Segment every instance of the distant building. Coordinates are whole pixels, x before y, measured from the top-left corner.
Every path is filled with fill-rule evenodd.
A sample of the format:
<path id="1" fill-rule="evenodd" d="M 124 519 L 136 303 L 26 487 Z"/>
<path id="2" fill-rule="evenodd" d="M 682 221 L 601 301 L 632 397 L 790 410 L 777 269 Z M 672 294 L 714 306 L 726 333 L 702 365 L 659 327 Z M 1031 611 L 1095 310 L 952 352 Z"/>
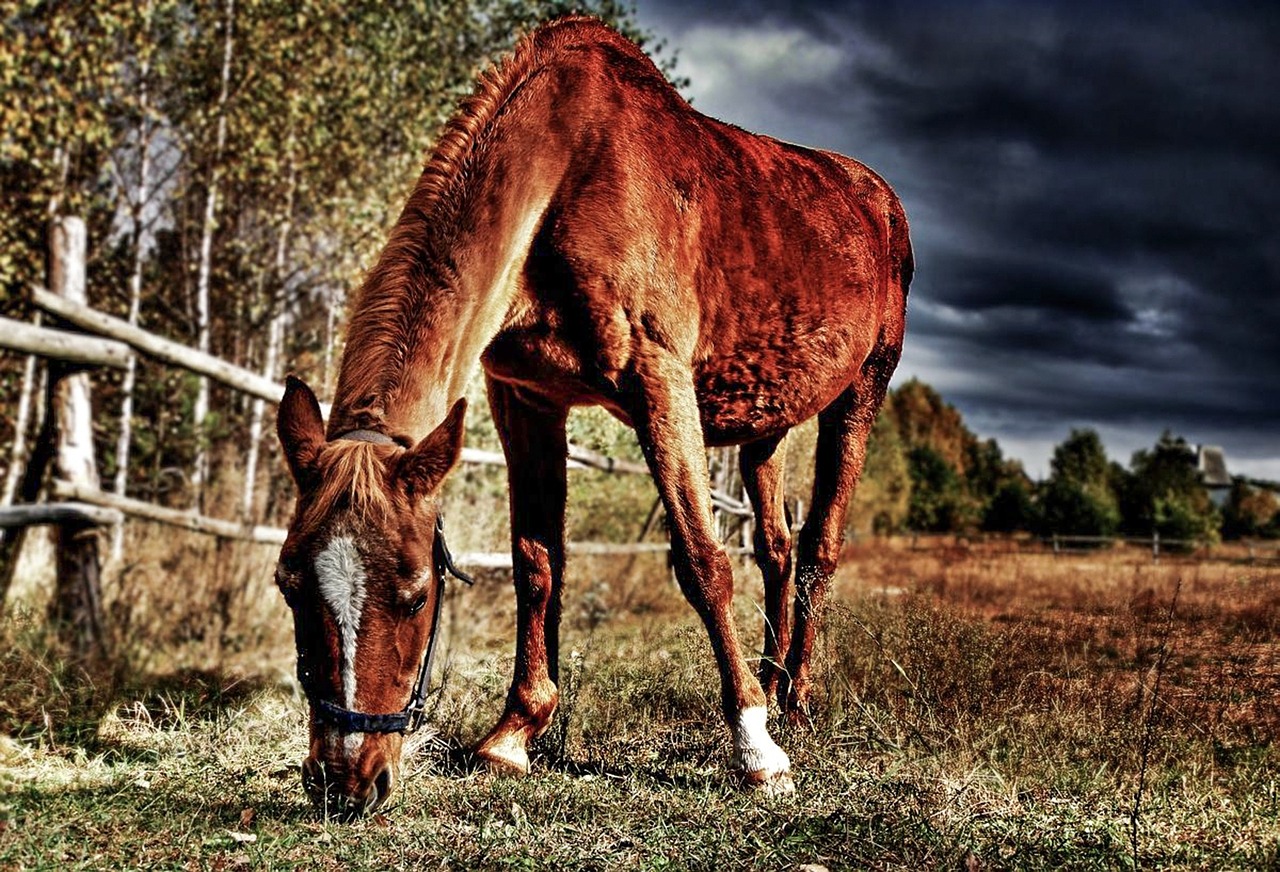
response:
<path id="1" fill-rule="evenodd" d="M 1224 505 L 1230 492 L 1232 481 L 1228 471 L 1224 452 L 1221 447 L 1200 445 L 1196 450 L 1196 467 L 1201 481 L 1214 504 L 1220 507 Z"/>

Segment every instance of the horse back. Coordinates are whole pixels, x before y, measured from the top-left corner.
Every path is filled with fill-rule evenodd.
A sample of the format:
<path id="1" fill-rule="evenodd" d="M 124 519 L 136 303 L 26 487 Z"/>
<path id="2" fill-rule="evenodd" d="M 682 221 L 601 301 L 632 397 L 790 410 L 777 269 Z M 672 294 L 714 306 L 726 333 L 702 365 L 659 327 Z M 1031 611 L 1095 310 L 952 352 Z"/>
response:
<path id="1" fill-rule="evenodd" d="M 701 114 L 682 99 L 641 52 L 605 28 L 585 34 L 545 74 L 558 97 L 559 127 L 579 126 L 566 171 L 531 250 L 526 311 L 534 316 L 586 381 L 613 387 L 647 353 L 671 354 L 688 363 L 694 377 L 708 441 L 733 443 L 791 427 L 815 414 L 853 382 L 873 355 L 896 357 L 901 341 L 911 262 L 905 215 L 896 196 L 880 176 L 852 159 L 759 136 Z"/>

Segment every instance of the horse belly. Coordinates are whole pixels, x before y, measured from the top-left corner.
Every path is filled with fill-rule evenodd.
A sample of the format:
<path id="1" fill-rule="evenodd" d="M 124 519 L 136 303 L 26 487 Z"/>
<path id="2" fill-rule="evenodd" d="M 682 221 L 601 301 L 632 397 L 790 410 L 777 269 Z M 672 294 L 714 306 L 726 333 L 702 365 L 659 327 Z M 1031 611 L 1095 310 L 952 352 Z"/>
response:
<path id="1" fill-rule="evenodd" d="M 854 381 L 874 342 L 874 336 L 864 334 L 863 325 L 838 327 L 839 321 L 802 330 L 760 334 L 738 341 L 723 341 L 695 371 L 697 393 L 705 438 L 709 444 L 739 444 L 783 432 L 811 418 L 829 404 Z"/>

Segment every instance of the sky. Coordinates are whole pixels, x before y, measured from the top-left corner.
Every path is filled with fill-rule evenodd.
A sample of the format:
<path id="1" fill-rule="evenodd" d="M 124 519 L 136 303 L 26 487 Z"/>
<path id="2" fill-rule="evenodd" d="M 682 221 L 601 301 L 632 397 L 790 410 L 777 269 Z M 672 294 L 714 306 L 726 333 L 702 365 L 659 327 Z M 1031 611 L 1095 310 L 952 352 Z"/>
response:
<path id="1" fill-rule="evenodd" d="M 901 196 L 911 223 L 917 270 L 909 298 L 907 339 L 895 384 L 916 376 L 939 390 L 981 437 L 993 437 L 1035 477 L 1047 476 L 1051 451 L 1073 428 L 1092 427 L 1101 434 L 1111 457 L 1124 463 L 1168 429 L 1192 442 L 1224 447 L 1231 472 L 1280 481 L 1280 6 L 1275 3 L 912 2 L 638 0 L 637 21 L 678 52 L 678 72 L 692 80 L 685 93 L 699 110 L 754 131 L 856 157 L 883 175 Z"/>

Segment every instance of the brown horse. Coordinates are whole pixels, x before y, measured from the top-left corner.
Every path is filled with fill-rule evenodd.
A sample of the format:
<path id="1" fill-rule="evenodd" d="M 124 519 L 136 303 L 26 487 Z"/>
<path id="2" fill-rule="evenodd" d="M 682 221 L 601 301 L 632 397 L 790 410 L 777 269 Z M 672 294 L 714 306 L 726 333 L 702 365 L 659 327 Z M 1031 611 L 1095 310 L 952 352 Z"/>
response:
<path id="1" fill-rule="evenodd" d="M 596 20 L 571 16 L 540 27 L 480 83 L 450 122 L 356 301 L 327 433 L 311 389 L 291 378 L 279 413 L 279 433 L 300 493 L 277 577 L 295 616 L 300 676 L 312 706 L 311 746 L 303 774 L 310 794 L 358 811 L 379 804 L 389 794 L 441 588 L 436 494 L 461 450 L 464 387 L 480 362 L 507 460 L 518 618 L 515 669 L 503 715 L 476 751 L 492 767 L 527 772 L 529 741 L 548 727 L 556 707 L 566 488 L 566 416 L 574 405 L 599 404 L 635 429 L 669 517 L 675 575 L 706 627 L 719 669 L 723 713 L 733 734 L 736 766 L 750 784 L 790 790 L 789 760 L 765 728 L 770 696 L 788 713 L 805 711 L 810 695 L 809 653 L 841 545 L 844 514 L 862 467 L 866 440 L 900 353 L 912 260 L 905 213 L 885 181 L 854 160 L 748 133 L 694 112 L 636 46 Z M 715 535 L 709 499 L 706 446 L 740 444 L 742 474 L 758 521 L 755 548 L 767 590 L 764 657 L 753 671 L 731 616 L 733 572 Z M 792 547 L 783 507 L 780 443 L 788 430 L 817 414 L 820 422 L 810 516 L 799 537 L 792 615 Z"/>

